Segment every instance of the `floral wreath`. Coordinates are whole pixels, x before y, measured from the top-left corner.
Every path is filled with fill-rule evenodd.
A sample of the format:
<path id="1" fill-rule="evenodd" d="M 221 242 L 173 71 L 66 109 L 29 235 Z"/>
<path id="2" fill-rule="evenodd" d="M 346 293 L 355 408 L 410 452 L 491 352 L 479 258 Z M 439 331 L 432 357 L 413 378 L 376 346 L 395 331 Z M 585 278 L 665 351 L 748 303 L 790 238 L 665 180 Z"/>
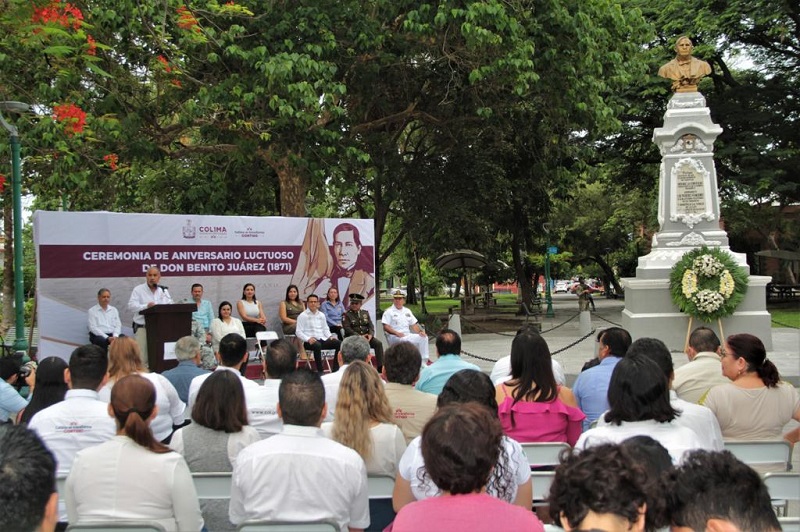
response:
<path id="1" fill-rule="evenodd" d="M 672 300 L 680 310 L 694 317 L 708 322 L 729 316 L 734 313 L 747 291 L 748 281 L 747 272 L 737 264 L 730 254 L 717 248 L 703 246 L 685 254 L 673 267 L 670 274 L 670 289 Z"/>

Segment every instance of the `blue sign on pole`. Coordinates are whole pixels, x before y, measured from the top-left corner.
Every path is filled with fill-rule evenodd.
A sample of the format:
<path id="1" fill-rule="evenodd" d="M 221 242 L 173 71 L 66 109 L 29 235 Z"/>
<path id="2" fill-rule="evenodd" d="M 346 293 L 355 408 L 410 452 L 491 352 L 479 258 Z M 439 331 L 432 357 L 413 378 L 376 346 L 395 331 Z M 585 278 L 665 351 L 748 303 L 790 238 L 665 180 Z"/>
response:
<path id="1" fill-rule="evenodd" d="M 553 255 L 558 253 L 558 248 L 555 246 L 550 246 L 547 251 L 549 255 L 550 254 Z"/>

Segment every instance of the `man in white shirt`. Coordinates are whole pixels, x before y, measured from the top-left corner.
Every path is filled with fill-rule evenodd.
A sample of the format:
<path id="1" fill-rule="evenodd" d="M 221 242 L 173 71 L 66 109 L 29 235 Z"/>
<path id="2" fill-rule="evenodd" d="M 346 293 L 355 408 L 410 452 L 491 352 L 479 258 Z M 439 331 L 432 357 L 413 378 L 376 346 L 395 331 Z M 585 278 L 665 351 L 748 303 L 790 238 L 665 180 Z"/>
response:
<path id="1" fill-rule="evenodd" d="M 338 354 L 338 361 L 341 365 L 339 371 L 321 376 L 322 381 L 325 388 L 325 398 L 328 405 L 328 415 L 325 421 L 332 421 L 335 414 L 334 410 L 338 396 L 339 387 L 345 371 L 349 364 L 357 360 L 367 362 L 370 350 L 369 342 L 364 338 L 360 336 L 349 336 L 344 339 L 341 344 L 341 348 Z"/>
<path id="2" fill-rule="evenodd" d="M 54 532 L 58 520 L 55 459 L 35 434 L 23 426 L 7 424 L 1 424 L 0 429 L 0 505 L 0 530 L 9 531 L 21 531 Z"/>
<path id="3" fill-rule="evenodd" d="M 70 471 L 73 460 L 79 451 L 109 441 L 116 433 L 116 425 L 114 419 L 108 414 L 108 403 L 98 398 L 98 390 L 104 386 L 108 379 L 108 358 L 106 352 L 96 345 L 88 344 L 74 349 L 69 361 L 69 366 L 64 373 L 65 380 L 69 387 L 64 400 L 36 413 L 29 422 L 29 428 L 37 433 L 47 447 L 55 456 L 59 474 L 64 475 Z M 59 507 L 60 520 L 67 521 L 66 508 L 61 500 Z"/>
<path id="4" fill-rule="evenodd" d="M 246 339 L 237 333 L 229 333 L 220 340 L 218 356 L 219 365 L 214 371 L 232 371 L 240 378 L 244 390 L 246 405 L 255 401 L 261 387 L 254 381 L 246 378 L 241 371 L 242 365 L 246 363 L 249 357 Z M 203 383 L 213 372 L 194 377 L 189 387 L 188 398 L 186 413 L 187 418 L 191 418 L 191 412 L 198 393 Z"/>
<path id="5" fill-rule="evenodd" d="M 117 309 L 110 305 L 111 297 L 110 289 L 105 288 L 101 288 L 98 292 L 97 296 L 98 304 L 90 308 L 88 312 L 88 318 L 89 338 L 91 343 L 107 350 L 109 346 L 121 333 L 121 323 Z"/>
<path id="6" fill-rule="evenodd" d="M 145 318 L 140 312 L 157 304 L 172 304 L 173 301 L 166 287 L 159 284 L 161 279 L 160 271 L 156 266 L 152 266 L 147 270 L 146 277 L 146 282 L 135 287 L 132 292 L 128 304 L 128 310 L 133 313 L 133 328 L 136 340 L 139 346 L 144 365 L 148 367 L 147 340 L 145 325 Z"/>
<path id="7" fill-rule="evenodd" d="M 319 309 L 320 305 L 319 298 L 316 294 L 310 294 L 306 300 L 307 309 L 297 317 L 296 330 L 296 335 L 303 343 L 305 350 L 313 352 L 316 368 L 319 374 L 324 373 L 321 350 L 339 350 L 341 344 L 336 335 L 331 333 L 324 314 Z M 335 357 L 331 362 L 333 372 L 338 371 L 338 362 Z"/>
<path id="8" fill-rule="evenodd" d="M 387 342 L 391 346 L 398 342 L 411 342 L 419 349 L 424 365 L 429 361 L 429 347 L 427 335 L 423 328 L 418 323 L 418 321 L 411 311 L 404 307 L 405 299 L 405 294 L 400 290 L 393 291 L 393 306 L 384 311 L 381 321 L 386 335 Z"/>
<path id="9" fill-rule="evenodd" d="M 248 446 L 238 455 L 233 472 L 229 513 L 230 522 L 236 525 L 249 520 L 265 520 L 289 522 L 301 522 L 328 520 L 336 522 L 340 530 L 353 532 L 365 529 L 370 523 L 366 464 L 355 451 L 325 437 L 319 427 L 326 414 L 324 388 L 318 376 L 306 370 L 298 370 L 283 378 L 279 391 L 278 413 L 284 423 L 283 431 L 279 434 Z"/>
<path id="10" fill-rule="evenodd" d="M 720 354 L 720 341 L 714 331 L 706 327 L 699 327 L 691 333 L 686 351 L 689 363 L 676 369 L 672 387 L 678 397 L 685 401 L 701 404 L 709 390 L 716 385 L 725 384 L 731 382 L 722 374 Z"/>
<path id="11" fill-rule="evenodd" d="M 254 393 L 252 401 L 247 402 L 249 424 L 257 430 L 263 440 L 281 432 L 283 428 L 283 423 L 278 414 L 277 408 L 280 383 L 283 378 L 296 370 L 297 360 L 297 350 L 293 343 L 285 339 L 271 341 L 267 348 L 264 357 L 264 371 L 266 378 L 258 393 Z"/>

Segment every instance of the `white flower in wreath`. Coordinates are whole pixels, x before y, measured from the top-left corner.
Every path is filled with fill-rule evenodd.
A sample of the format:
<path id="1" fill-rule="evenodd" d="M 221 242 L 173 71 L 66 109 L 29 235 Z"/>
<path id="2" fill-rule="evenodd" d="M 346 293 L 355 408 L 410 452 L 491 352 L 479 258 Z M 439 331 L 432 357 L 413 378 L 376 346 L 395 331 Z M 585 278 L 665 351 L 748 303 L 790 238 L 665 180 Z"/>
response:
<path id="1" fill-rule="evenodd" d="M 732 276 L 728 270 L 724 270 L 721 275 L 720 279 L 720 283 L 719 292 L 725 299 L 729 299 L 733 293 L 735 289 L 735 282 Z"/>
<path id="2" fill-rule="evenodd" d="M 697 276 L 692 269 L 688 269 L 683 273 L 681 285 L 683 295 L 687 298 L 691 298 L 698 288 L 697 283 Z"/>
<path id="3" fill-rule="evenodd" d="M 693 262 L 692 269 L 698 273 L 698 274 L 708 278 L 716 276 L 724 269 L 724 265 L 714 257 L 708 254 L 706 254 L 696 258 Z"/>
<path id="4" fill-rule="evenodd" d="M 696 307 L 703 313 L 709 314 L 716 311 L 724 305 L 725 299 L 719 292 L 706 289 L 702 289 L 693 298 Z"/>

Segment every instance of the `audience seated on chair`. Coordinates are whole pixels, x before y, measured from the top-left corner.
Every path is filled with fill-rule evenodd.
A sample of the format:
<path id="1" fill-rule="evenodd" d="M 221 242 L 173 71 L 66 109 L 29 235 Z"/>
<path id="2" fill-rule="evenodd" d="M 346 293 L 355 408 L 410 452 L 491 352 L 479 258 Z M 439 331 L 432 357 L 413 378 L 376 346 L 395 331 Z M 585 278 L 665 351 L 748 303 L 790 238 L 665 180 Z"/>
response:
<path id="1" fill-rule="evenodd" d="M 500 358 L 496 361 L 491 372 L 490 377 L 494 384 L 498 385 L 508 380 L 511 374 L 511 355 Z M 556 359 L 551 357 L 551 361 L 552 371 L 558 386 L 566 386 L 566 376 L 562 366 Z M 524 325 L 517 330 L 516 335 L 519 335 L 525 332 L 537 334 L 540 334 L 538 328 L 531 325 Z"/>
<path id="2" fill-rule="evenodd" d="M 713 413 L 706 407 L 685 401 L 679 398 L 674 391 L 670 389 L 670 404 L 678 414 L 672 422 L 677 425 L 687 427 L 694 431 L 703 443 L 703 448 L 711 450 L 723 450 L 723 440 L 719 425 Z M 672 383 L 674 375 L 672 357 L 666 345 L 660 340 L 653 338 L 641 338 L 633 342 L 625 357 L 636 356 L 642 356 L 653 360 L 660 368 L 668 380 L 668 386 Z M 602 415 L 598 420 L 597 426 L 603 426 L 607 424 Z"/>
<path id="3" fill-rule="evenodd" d="M 635 531 L 654 530 L 666 524 L 663 508 L 652 509 L 651 521 L 647 521 L 648 502 L 663 506 L 659 499 L 651 498 L 657 489 L 657 481 L 649 477 L 646 469 L 623 445 L 603 444 L 579 452 L 574 449 L 562 457 L 562 463 L 556 467 L 548 501 L 551 515 L 555 523 L 568 531 L 574 530 Z"/>
<path id="4" fill-rule="evenodd" d="M 415 531 L 425 528 L 432 530 L 512 530 L 543 531 L 543 525 L 530 510 L 530 498 L 525 509 L 487 494 L 487 486 L 493 473 L 498 467 L 504 436 L 499 422 L 491 410 L 480 404 L 470 402 L 442 407 L 427 424 L 421 438 L 421 448 L 426 470 L 425 475 L 444 491 L 441 495 L 410 503 L 399 511 L 392 528 L 394 532 Z M 484 375 L 490 388 L 492 382 Z"/>
<path id="5" fill-rule="evenodd" d="M 264 439 L 279 433 L 283 430 L 283 423 L 278 414 L 277 407 L 279 396 L 279 387 L 283 378 L 296 370 L 297 359 L 298 355 L 294 344 L 285 338 L 270 342 L 265 353 L 263 363 L 266 378 L 262 386 L 247 397 L 247 408 L 251 426 L 257 430 L 261 438 Z"/>
<path id="6" fill-rule="evenodd" d="M 597 365 L 583 371 L 579 374 L 573 386 L 573 393 L 579 407 L 587 417 L 583 422 L 583 430 L 585 431 L 609 408 L 608 391 L 612 373 L 615 367 L 626 353 L 632 342 L 630 334 L 625 330 L 619 327 L 611 327 L 598 333 L 598 342 L 599 346 L 598 357 L 600 361 Z"/>
<path id="7" fill-rule="evenodd" d="M 334 418 L 340 384 L 344 375 L 344 371 L 349 365 L 355 361 L 367 362 L 370 350 L 367 340 L 359 336 L 351 336 L 342 341 L 338 355 L 339 371 L 323 375 L 321 377 L 325 390 L 326 403 L 328 404 L 328 416 L 326 421 L 330 421 Z"/>
<path id="8" fill-rule="evenodd" d="M 438 395 L 449 378 L 458 371 L 465 369 L 480 371 L 479 367 L 462 359 L 460 355 L 461 351 L 461 338 L 455 331 L 448 329 L 443 329 L 437 336 L 436 340 L 437 360 L 432 364 L 423 368 L 415 385 L 416 389 L 423 392 Z"/>
<path id="9" fill-rule="evenodd" d="M 395 476 L 398 463 L 406 448 L 406 444 L 401 429 L 395 424 L 386 394 L 383 389 L 384 385 L 375 369 L 364 361 L 356 360 L 341 368 L 339 372 L 344 374 L 338 394 L 338 403 L 342 408 L 340 415 L 335 418 L 333 422 L 324 423 L 322 428 L 325 435 L 342 444 L 355 450 L 365 461 L 368 474 L 375 475 Z M 347 337 L 345 341 L 352 339 L 361 341 L 368 345 L 362 337 Z"/>
<path id="10" fill-rule="evenodd" d="M 30 392 L 31 398 L 27 406 L 19 412 L 16 419 L 17 423 L 29 423 L 34 415 L 47 408 L 64 400 L 68 387 L 64 377 L 67 364 L 62 358 L 53 356 L 45 358 L 39 362 L 36 373 L 35 391 Z"/>
<path id="11" fill-rule="evenodd" d="M 758 474 L 727 451 L 715 452 L 700 450 L 689 453 L 680 466 L 666 476 L 664 491 L 672 532 L 688 532 L 702 530 L 716 532 L 779 531 L 781 527 L 771 504 L 769 492 Z"/>
<path id="12" fill-rule="evenodd" d="M 636 435 L 648 435 L 660 442 L 670 453 L 675 463 L 679 463 L 684 454 L 693 449 L 704 448 L 704 443 L 694 431 L 686 427 L 678 425 L 673 422 L 678 413 L 670 404 L 667 380 L 662 370 L 651 359 L 640 356 L 627 356 L 616 364 L 608 390 L 608 398 L 611 408 L 603 415 L 607 425 L 588 430 L 581 435 L 575 447 L 581 449 L 604 443 L 617 443 Z"/>
<path id="13" fill-rule="evenodd" d="M 334 520 L 341 529 L 361 530 L 369 526 L 369 512 L 367 474 L 363 459 L 353 450 L 325 437 L 319 428 L 326 414 L 324 388 L 317 374 L 304 369 L 300 369 L 284 377 L 280 383 L 278 411 L 284 423 L 283 431 L 279 434 L 251 445 L 238 455 L 233 471 L 230 507 L 230 521 L 237 525 L 250 520 L 266 520 L 292 522 L 304 522 L 318 520 Z"/>
<path id="14" fill-rule="evenodd" d="M 238 377 L 230 371 L 216 372 L 205 380 L 199 390 L 192 412 L 192 423 L 176 431 L 170 443 L 171 448 L 184 456 L 191 472 L 231 472 L 237 456 L 245 447 L 260 440 L 258 432 L 247 424 L 247 413 L 243 388 Z M 201 500 L 201 507 L 206 526 L 210 531 L 232 531 L 236 529 L 228 520 L 228 500 Z"/>
<path id="15" fill-rule="evenodd" d="M 190 472 L 184 458 L 156 440 L 148 425 L 156 418 L 158 408 L 156 387 L 149 380 L 139 375 L 129 375 L 117 381 L 112 389 L 108 412 L 116 419 L 117 435 L 109 441 L 80 451 L 75 458 L 65 486 L 65 498 L 70 523 L 88 523 L 122 519 L 129 520 L 139 519 L 156 521 L 169 531 L 201 531 L 203 522 L 197 496 Z"/>
<path id="16" fill-rule="evenodd" d="M 689 362 L 675 370 L 675 377 L 672 383 L 672 388 L 680 399 L 693 403 L 702 404 L 708 391 L 714 386 L 728 383 L 726 377 L 722 374 L 720 361 L 721 343 L 714 331 L 706 327 L 699 327 L 691 333 L 686 351 Z"/>
<path id="17" fill-rule="evenodd" d="M 532 501 L 532 490 L 529 463 L 520 444 L 504 435 L 500 441 L 497 461 L 486 487 L 487 493 L 492 496 L 525 508 L 530 509 Z M 411 441 L 399 464 L 399 473 L 396 478 L 393 498 L 394 510 L 398 511 L 411 502 L 441 495 L 442 490 L 426 472 L 426 463 L 421 448 L 421 437 Z M 488 376 L 481 372 L 472 370 L 461 370 L 450 378 L 438 398 L 438 408 L 448 405 L 477 402 L 489 410 L 492 417 L 497 418 L 497 404 L 495 398 L 495 389 Z"/>
<path id="18" fill-rule="evenodd" d="M 574 396 L 569 388 L 558 385 L 552 372 L 551 355 L 546 340 L 536 332 L 524 332 L 513 338 L 511 350 L 511 375 L 507 380 L 496 387 L 496 399 L 498 404 L 499 418 L 503 427 L 505 434 L 519 442 L 564 442 L 574 446 L 580 435 L 582 430 L 582 422 L 586 417 L 577 406 Z"/>
<path id="19" fill-rule="evenodd" d="M 157 416 L 152 424 L 152 430 L 157 440 L 167 443 L 174 427 L 182 424 L 184 420 L 185 403 L 181 400 L 174 386 L 161 374 L 148 372 L 142 363 L 138 344 L 133 337 L 120 337 L 111 346 L 109 350 L 109 378 L 107 384 L 99 392 L 99 399 L 108 402 L 115 383 L 129 375 L 139 375 L 148 380 L 153 384 L 156 390 L 156 398 L 158 407 Z"/>
<path id="20" fill-rule="evenodd" d="M 58 495 L 56 491 L 56 463 L 54 457 L 35 433 L 22 426 L 7 424 L 0 424 L 0 531 L 54 532 L 58 518 Z"/>
<path id="21" fill-rule="evenodd" d="M 752 335 L 743 333 L 730 336 L 726 340 L 721 359 L 722 372 L 732 382 L 712 388 L 708 393 L 704 403 L 717 417 L 724 438 L 743 440 L 774 439 L 784 438 L 791 443 L 800 442 L 800 426 L 783 435 L 784 426 L 792 419 L 800 421 L 800 397 L 796 388 L 790 383 L 782 381 L 777 368 L 767 357 L 766 349 L 760 339 Z"/>
<path id="22" fill-rule="evenodd" d="M 241 369 L 243 365 L 247 363 L 249 356 L 246 339 L 238 333 L 230 333 L 221 338 L 218 349 L 219 365 L 214 372 L 195 377 L 191 382 L 189 389 L 188 413 L 191 413 L 197 394 L 204 381 L 212 374 L 219 371 L 226 371 L 234 373 L 240 380 L 244 390 L 246 401 L 249 405 L 251 396 L 255 398 L 261 388 L 257 383 L 243 376 Z"/>
<path id="23" fill-rule="evenodd" d="M 436 411 L 437 396 L 415 390 L 414 385 L 419 376 L 422 358 L 416 346 L 407 342 L 397 343 L 385 352 L 383 375 L 386 380 L 385 391 L 396 422 L 402 430 L 407 444 L 417 437 L 421 435 L 423 427 Z"/>
<path id="24" fill-rule="evenodd" d="M 201 349 L 200 342 L 193 336 L 186 336 L 179 339 L 175 344 L 175 355 L 178 362 L 177 366 L 162 373 L 174 386 L 181 400 L 188 404 L 189 387 L 192 381 L 195 377 L 210 373 L 209 371 L 201 368 Z"/>

